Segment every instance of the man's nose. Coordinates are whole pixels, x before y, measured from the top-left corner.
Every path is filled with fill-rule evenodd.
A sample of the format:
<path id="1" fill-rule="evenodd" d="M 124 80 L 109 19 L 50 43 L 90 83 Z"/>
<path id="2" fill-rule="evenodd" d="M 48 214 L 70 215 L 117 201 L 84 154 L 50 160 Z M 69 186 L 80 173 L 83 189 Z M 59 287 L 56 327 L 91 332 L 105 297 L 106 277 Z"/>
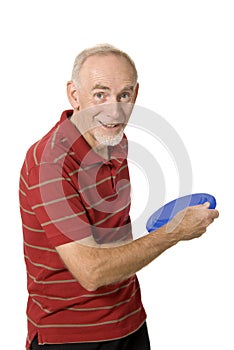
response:
<path id="1" fill-rule="evenodd" d="M 111 102 L 113 103 L 108 103 L 105 107 L 105 111 L 106 115 L 112 119 L 113 120 L 118 120 L 118 121 L 123 118 L 123 112 L 122 107 L 120 102 Z"/>

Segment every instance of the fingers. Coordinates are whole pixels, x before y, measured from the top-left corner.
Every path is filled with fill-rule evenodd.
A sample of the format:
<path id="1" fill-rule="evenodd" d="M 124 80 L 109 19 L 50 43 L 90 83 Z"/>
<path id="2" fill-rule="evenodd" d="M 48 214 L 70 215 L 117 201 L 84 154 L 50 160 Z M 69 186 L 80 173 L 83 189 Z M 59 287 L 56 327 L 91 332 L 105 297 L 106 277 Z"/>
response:
<path id="1" fill-rule="evenodd" d="M 214 209 L 209 209 L 211 203 L 207 202 L 196 206 L 191 206 L 186 208 L 177 214 L 169 224 L 168 227 L 168 231 L 176 233 L 181 236 L 181 240 L 187 240 L 199 237 L 206 232 L 208 226 L 213 223 L 216 218 L 218 218 L 219 214 L 218 210 Z"/>
<path id="2" fill-rule="evenodd" d="M 211 212 L 213 214 L 213 218 L 215 219 L 219 217 L 219 211 L 215 209 L 212 209 Z"/>
<path id="3" fill-rule="evenodd" d="M 206 221 L 207 227 L 214 222 L 215 219 L 218 218 L 219 214 L 220 213 L 216 210 L 210 209 L 212 210 L 209 210 L 207 214 L 208 214 Z"/>
<path id="4" fill-rule="evenodd" d="M 208 213 L 209 213 L 210 218 L 214 220 L 215 219 L 219 217 L 219 211 L 215 209 L 210 209 Z"/>
<path id="5" fill-rule="evenodd" d="M 209 212 L 209 213 L 211 216 L 213 220 L 211 221 L 215 220 L 214 219 L 219 217 L 219 213 L 218 210 L 214 209 L 210 209 Z M 204 202 L 206 203 L 202 204 L 203 207 L 208 209 L 210 207 L 210 203 L 208 202 Z"/>

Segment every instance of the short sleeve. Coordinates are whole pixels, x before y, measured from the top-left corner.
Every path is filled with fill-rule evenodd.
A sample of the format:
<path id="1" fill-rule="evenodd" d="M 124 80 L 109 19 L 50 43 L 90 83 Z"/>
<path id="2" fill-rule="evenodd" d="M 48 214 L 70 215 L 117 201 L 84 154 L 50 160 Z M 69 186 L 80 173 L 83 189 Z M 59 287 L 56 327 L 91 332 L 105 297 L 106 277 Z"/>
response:
<path id="1" fill-rule="evenodd" d="M 70 177 L 65 173 L 60 165 L 45 163 L 32 168 L 28 176 L 28 197 L 31 207 L 34 212 L 39 223 L 53 246 L 58 246 L 67 242 L 78 241 L 92 235 L 91 226 L 89 222 L 86 210 L 81 200 L 78 189 L 74 185 Z"/>

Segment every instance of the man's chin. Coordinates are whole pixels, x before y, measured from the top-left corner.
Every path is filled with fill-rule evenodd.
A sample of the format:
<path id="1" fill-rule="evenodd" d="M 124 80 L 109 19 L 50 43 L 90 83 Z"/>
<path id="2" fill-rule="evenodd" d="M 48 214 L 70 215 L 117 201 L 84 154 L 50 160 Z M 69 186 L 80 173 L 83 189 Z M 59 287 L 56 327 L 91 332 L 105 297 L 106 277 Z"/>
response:
<path id="1" fill-rule="evenodd" d="M 115 135 L 106 135 L 97 131 L 94 135 L 96 140 L 97 140 L 100 145 L 107 146 L 115 146 L 119 144 L 122 140 L 124 134 L 123 129 L 122 131 Z"/>

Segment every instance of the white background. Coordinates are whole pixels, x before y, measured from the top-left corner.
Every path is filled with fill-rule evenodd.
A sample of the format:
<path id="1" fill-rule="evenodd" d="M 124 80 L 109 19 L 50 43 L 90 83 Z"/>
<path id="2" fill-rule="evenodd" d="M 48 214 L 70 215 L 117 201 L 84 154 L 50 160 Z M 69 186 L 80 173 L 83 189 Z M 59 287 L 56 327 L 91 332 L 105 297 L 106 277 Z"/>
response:
<path id="1" fill-rule="evenodd" d="M 233 297 L 233 228 L 232 223 L 233 169 L 231 165 L 233 158 L 233 127 L 231 123 L 234 116 L 233 94 L 234 90 L 234 53 L 233 49 L 234 29 L 234 14 L 232 1 L 201 0 L 121 1 L 80 1 L 68 0 L 12 1 L 1 1 L 0 10 L 1 56 L 0 74 L 1 94 L 1 310 L 1 348 L 23 350 L 26 336 L 26 283 L 22 247 L 21 223 L 18 208 L 18 181 L 20 168 L 26 151 L 29 146 L 51 128 L 65 108 L 69 108 L 65 88 L 75 56 L 80 50 L 97 43 L 108 42 L 128 52 L 134 59 L 139 71 L 140 90 L 137 104 L 151 109 L 165 118 L 177 131 L 184 142 L 189 153 L 193 168 L 193 192 L 209 192 L 216 196 L 220 217 L 208 230 L 207 234 L 198 240 L 179 244 L 166 252 L 139 273 L 142 289 L 143 301 L 148 314 L 148 325 L 153 350 L 187 349 L 194 350 L 234 349 L 233 330 L 233 316 L 234 312 Z M 173 189 L 173 171 L 169 169 L 165 173 L 168 199 L 173 199 L 177 189 Z M 139 193 L 141 185 L 134 189 L 136 199 L 142 197 Z M 138 200 L 133 204 L 137 208 Z"/>

